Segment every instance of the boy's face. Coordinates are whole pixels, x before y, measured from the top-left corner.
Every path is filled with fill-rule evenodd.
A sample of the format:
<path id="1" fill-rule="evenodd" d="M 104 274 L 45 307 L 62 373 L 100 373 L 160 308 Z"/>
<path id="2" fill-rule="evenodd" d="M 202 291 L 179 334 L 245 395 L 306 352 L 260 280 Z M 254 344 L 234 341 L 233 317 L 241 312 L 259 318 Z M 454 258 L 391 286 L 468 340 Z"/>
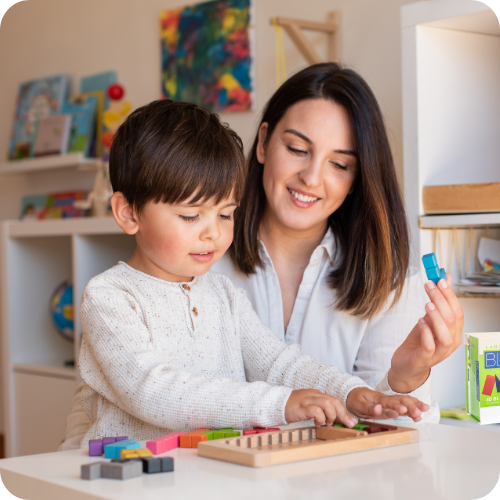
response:
<path id="1" fill-rule="evenodd" d="M 192 204 L 188 201 L 181 204 L 149 203 L 145 206 L 139 218 L 135 217 L 137 228 L 136 234 L 137 249 L 129 263 L 132 267 L 151 275 L 169 281 L 190 281 L 192 277 L 206 273 L 213 264 L 219 260 L 231 244 L 233 237 L 233 213 L 237 205 L 232 198 L 221 201 L 217 206 L 212 202 L 199 202 Z"/>

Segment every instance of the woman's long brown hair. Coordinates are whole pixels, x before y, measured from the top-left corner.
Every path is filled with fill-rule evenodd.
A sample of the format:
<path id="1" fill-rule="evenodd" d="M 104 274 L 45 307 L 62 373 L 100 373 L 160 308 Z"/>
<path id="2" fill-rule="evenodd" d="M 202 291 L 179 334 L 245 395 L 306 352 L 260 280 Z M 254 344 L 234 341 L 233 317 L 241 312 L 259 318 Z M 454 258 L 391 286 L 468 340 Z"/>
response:
<path id="1" fill-rule="evenodd" d="M 306 99 L 323 99 L 334 102 L 344 107 L 350 115 L 356 150 L 359 160 L 359 169 L 352 194 L 348 195 L 343 204 L 329 217 L 328 222 L 336 241 L 337 260 L 328 277 L 329 284 L 336 293 L 334 308 L 365 318 L 370 318 L 383 308 L 391 292 L 395 291 L 392 305 L 398 300 L 402 292 L 409 263 L 409 238 L 405 211 L 396 177 L 393 160 L 381 112 L 374 95 L 364 80 L 355 72 L 333 63 L 324 63 L 311 66 L 294 75 L 283 84 L 270 99 L 264 110 L 261 123 L 268 122 L 268 141 L 277 124 L 292 105 Z M 256 154 L 258 139 L 257 134 L 248 159 L 248 175 L 242 200 L 235 214 L 235 227 L 234 242 L 228 251 L 237 269 L 247 275 L 255 273 L 256 266 L 263 266 L 258 247 L 258 232 L 266 206 L 266 198 L 263 186 L 263 164 L 258 162 Z"/>

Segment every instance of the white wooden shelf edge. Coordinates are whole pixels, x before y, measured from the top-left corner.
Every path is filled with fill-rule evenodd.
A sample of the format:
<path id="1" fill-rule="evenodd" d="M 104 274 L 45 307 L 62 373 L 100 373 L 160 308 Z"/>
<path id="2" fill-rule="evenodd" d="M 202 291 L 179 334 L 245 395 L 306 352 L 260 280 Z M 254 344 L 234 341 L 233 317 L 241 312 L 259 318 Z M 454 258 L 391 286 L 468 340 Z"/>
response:
<path id="1" fill-rule="evenodd" d="M 479 1 L 461 0 L 449 0 L 429 1 L 427 0 L 402 6 L 401 9 L 401 24 L 402 28 L 423 24 L 434 23 L 435 27 L 454 29 L 458 29 L 462 31 L 481 32 L 489 34 L 493 26 L 488 19 L 474 19 L 474 17 L 458 19 L 459 17 L 489 10 L 496 20 L 496 17 L 489 7 Z M 495 26 L 498 32 L 498 20 Z"/>
<path id="2" fill-rule="evenodd" d="M 0 163 L 0 175 L 34 172 L 39 171 L 61 168 L 84 166 L 97 166 L 101 160 L 94 158 L 87 158 L 81 153 L 71 153 L 64 155 L 56 155 L 37 158 L 33 158 L 24 160 L 16 160 Z"/>
<path id="3" fill-rule="evenodd" d="M 73 380 L 77 380 L 77 370 L 73 367 L 66 367 L 60 362 L 52 361 L 54 362 L 26 363 L 19 363 L 13 364 L 13 371 L 17 373 L 23 373 L 46 376 L 54 376 L 60 378 L 64 378 Z"/>
<path id="4" fill-rule="evenodd" d="M 85 218 L 59 219 L 39 220 L 6 221 L 7 227 L 7 233 L 11 238 L 24 237 L 31 237 L 85 235 L 110 234 L 124 234 L 122 230 L 116 223 L 113 217 L 87 217 Z"/>
<path id="5" fill-rule="evenodd" d="M 444 228 L 463 227 L 487 227 L 500 225 L 500 213 L 483 213 L 479 214 L 468 214 L 446 215 L 425 215 L 420 217 L 420 227 L 423 229 Z"/>

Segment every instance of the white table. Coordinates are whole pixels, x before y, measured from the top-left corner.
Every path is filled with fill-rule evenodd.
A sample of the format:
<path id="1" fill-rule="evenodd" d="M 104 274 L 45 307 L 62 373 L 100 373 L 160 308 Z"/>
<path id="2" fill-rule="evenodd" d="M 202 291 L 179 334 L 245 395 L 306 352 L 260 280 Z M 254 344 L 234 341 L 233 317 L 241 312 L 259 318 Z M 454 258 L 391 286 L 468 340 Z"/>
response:
<path id="1" fill-rule="evenodd" d="M 174 457 L 175 469 L 173 473 L 146 475 L 126 481 L 103 479 L 85 481 L 80 479 L 80 465 L 101 459 L 88 456 L 83 450 L 36 455 L 0 460 L 0 473 L 4 483 L 11 493 L 21 498 L 32 500 L 74 500 L 103 499 L 138 500 L 238 500 L 242 499 L 263 500 L 299 499 L 316 500 L 328 499 L 413 500 L 449 499 L 454 500 L 481 498 L 491 491 L 498 482 L 500 470 L 500 434 L 478 430 L 441 425 L 428 424 L 419 427 L 420 435 L 419 443 L 261 469 L 256 469 L 197 457 L 197 450 L 177 449 L 165 454 Z"/>

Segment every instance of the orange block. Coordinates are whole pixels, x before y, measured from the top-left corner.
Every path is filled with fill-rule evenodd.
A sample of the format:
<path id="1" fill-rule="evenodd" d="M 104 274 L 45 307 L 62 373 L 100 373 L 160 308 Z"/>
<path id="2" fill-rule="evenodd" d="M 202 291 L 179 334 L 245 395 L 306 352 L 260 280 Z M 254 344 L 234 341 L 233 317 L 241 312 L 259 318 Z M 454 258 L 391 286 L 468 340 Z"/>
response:
<path id="1" fill-rule="evenodd" d="M 198 442 L 207 440 L 207 436 L 203 435 L 199 436 L 200 438 L 204 437 L 206 439 L 199 439 L 193 443 L 192 438 L 197 435 L 201 432 L 205 431 L 209 431 L 211 429 L 196 429 L 180 436 L 179 437 L 179 442 L 180 448 L 197 448 Z"/>
<path id="2" fill-rule="evenodd" d="M 205 434 L 198 434 L 200 435 L 195 435 L 191 436 L 191 448 L 196 448 L 198 447 L 198 443 L 202 441 L 207 441 L 208 436 Z"/>

